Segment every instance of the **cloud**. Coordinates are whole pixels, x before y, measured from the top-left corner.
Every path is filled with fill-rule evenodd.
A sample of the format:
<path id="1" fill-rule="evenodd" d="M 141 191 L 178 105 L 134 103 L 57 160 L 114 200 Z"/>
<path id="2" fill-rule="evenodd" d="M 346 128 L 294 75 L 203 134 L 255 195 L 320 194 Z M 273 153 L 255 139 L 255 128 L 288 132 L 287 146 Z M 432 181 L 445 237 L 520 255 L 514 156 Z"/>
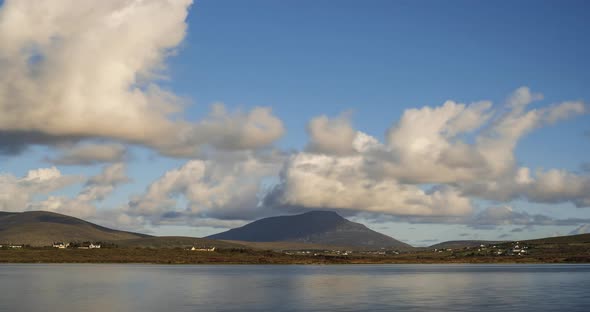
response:
<path id="1" fill-rule="evenodd" d="M 261 158 L 252 153 L 241 153 L 232 157 L 218 157 L 205 160 L 191 160 L 179 168 L 167 171 L 163 176 L 150 184 L 145 193 L 132 199 L 126 212 L 129 216 L 141 216 L 155 224 L 174 222 L 189 222 L 193 219 L 219 219 L 248 220 L 261 215 L 265 207 L 259 205 L 261 195 L 264 189 L 263 181 L 265 177 L 276 175 L 280 167 L 280 163 L 273 162 L 272 157 Z M 183 198 L 186 202 L 186 207 L 178 207 L 179 198 Z"/>
<path id="2" fill-rule="evenodd" d="M 531 229 L 535 226 L 570 226 L 590 223 L 590 219 L 586 218 L 567 218 L 561 219 L 541 214 L 536 214 L 521 210 L 522 211 L 514 210 L 510 205 L 502 205 L 500 206 L 494 206 L 472 212 L 472 214 L 460 216 L 443 215 L 437 216 L 411 216 L 389 215 L 376 214 L 372 215 L 363 214 L 366 220 L 373 222 L 404 222 L 412 224 L 435 224 L 462 225 L 479 230 L 493 230 L 503 226 L 521 226 L 521 228 L 515 228 L 510 232 L 521 232 L 527 229 Z"/>
<path id="3" fill-rule="evenodd" d="M 121 184 L 131 182 L 130 178 L 126 174 L 126 167 L 124 163 L 117 163 L 104 167 L 101 173 L 88 179 L 85 185 L 85 188 L 78 197 L 84 200 L 89 201 L 103 200 L 108 195 L 114 191 L 115 187 Z"/>
<path id="4" fill-rule="evenodd" d="M 165 72 L 165 61 L 177 48 L 185 36 L 187 27 L 185 20 L 192 0 L 102 1 L 85 1 L 61 0 L 42 3 L 30 0 L 7 0 L 0 9 L 0 77 L 0 152 L 14 154 L 19 153 L 32 144 L 71 144 L 87 139 L 106 139 L 123 143 L 138 144 L 152 148 L 166 155 L 187 157 L 194 155 L 202 145 L 226 149 L 250 149 L 269 145 L 284 133 L 282 122 L 272 114 L 269 108 L 258 107 L 246 112 L 237 111 L 229 112 L 221 105 L 214 105 L 210 114 L 203 119 L 193 122 L 180 117 L 187 102 L 159 86 L 158 82 Z M 68 163 L 79 159 L 66 157 L 60 162 Z M 159 21 L 154 28 L 154 20 Z"/>
<path id="5" fill-rule="evenodd" d="M 114 191 L 117 186 L 130 181 L 125 172 L 125 166 L 122 162 L 105 166 L 100 174 L 89 178 L 86 182 L 84 187 L 75 197 L 71 198 L 64 196 L 50 196 L 45 200 L 29 203 L 26 210 L 41 210 L 50 211 L 83 218 L 92 218 L 97 216 L 97 209 L 95 204 L 103 200 Z"/>
<path id="6" fill-rule="evenodd" d="M 526 194 L 531 201 L 540 202 L 553 203 L 571 201 L 578 207 L 590 207 L 590 175 L 578 175 L 561 170 L 552 169 L 547 171 L 537 171 L 537 177 L 528 190 Z"/>
<path id="7" fill-rule="evenodd" d="M 579 207 L 590 207 L 590 176 L 587 174 L 578 174 L 556 169 L 545 170 L 539 169 L 533 175 L 528 167 L 521 167 L 516 170 L 512 177 L 507 175 L 496 180 L 483 180 L 461 185 L 462 190 L 468 195 L 490 200 L 505 201 L 520 198 L 526 199 L 531 202 L 542 203 L 561 203 L 570 202 Z"/>
<path id="8" fill-rule="evenodd" d="M 272 116 L 269 109 L 257 108 L 249 112 L 227 112 L 222 104 L 214 105 L 210 116 L 199 122 L 192 123 L 191 131 L 177 133 L 186 144 L 177 146 L 173 139 L 166 149 L 167 154 L 188 155 L 203 141 L 209 148 L 198 149 L 194 159 L 180 167 L 168 171 L 148 186 L 144 193 L 133 196 L 128 204 L 113 208 L 103 214 L 131 227 L 143 224 L 230 225 L 262 217 L 314 209 L 335 210 L 346 216 L 363 215 L 369 219 L 424 223 L 461 224 L 480 229 L 488 229 L 503 225 L 531 226 L 538 225 L 577 225 L 585 223 L 586 219 L 557 219 L 544 215 L 512 210 L 508 203 L 515 199 L 544 203 L 572 203 L 580 207 L 590 206 L 590 179 L 588 175 L 557 169 L 532 169 L 518 165 L 514 150 L 520 138 L 534 129 L 585 112 L 582 102 L 566 102 L 537 109 L 528 109 L 528 104 L 543 97 L 523 87 L 512 93 L 499 109 L 486 101 L 464 104 L 448 100 L 440 106 L 408 109 L 388 131 L 384 142 L 353 128 L 347 114 L 332 118 L 322 116 L 312 119 L 308 126 L 309 142 L 305 150 L 283 153 L 270 149 L 249 149 L 267 145 L 282 132 L 282 124 Z M 128 181 L 123 165 L 115 163 L 99 175 L 88 179 L 82 191 L 74 198 L 54 197 L 36 203 L 37 207 L 63 211 L 68 207 L 84 207 L 77 210 L 101 218 L 94 206 L 112 192 L 115 186 Z M 71 163 L 87 161 L 94 163 L 99 157 L 86 156 L 97 150 L 113 150 L 117 143 L 107 140 L 100 144 L 79 144 L 55 159 Z M 478 199 L 494 200 L 506 204 L 481 210 L 473 203 Z M 39 180 L 52 175 L 51 170 L 32 172 L 27 179 Z M 198 128 L 197 133 L 187 135 Z"/>
<path id="9" fill-rule="evenodd" d="M 490 118 L 491 102 L 479 102 L 468 105 L 447 101 L 442 106 L 433 108 L 410 109 L 406 110 L 397 124 L 390 128 L 387 134 L 387 145 L 394 156 L 393 161 L 388 162 L 384 169 L 390 174 L 409 183 L 441 183 L 471 179 L 475 175 L 481 173 L 479 169 L 485 165 L 483 157 L 477 149 L 458 140 L 457 136 L 477 129 L 483 126 L 484 122 Z"/>
<path id="10" fill-rule="evenodd" d="M 39 195 L 45 195 L 82 181 L 82 177 L 76 176 L 63 176 L 59 170 L 54 166 L 49 168 L 42 168 L 31 170 L 21 179 L 9 174 L 0 174 L 0 211 L 21 211 L 26 210 L 33 197 Z"/>
<path id="11" fill-rule="evenodd" d="M 515 211 L 509 206 L 497 206 L 487 208 L 477 214 L 473 218 L 462 221 L 464 223 L 473 228 L 482 229 L 492 229 L 502 225 L 516 225 L 529 227 L 534 226 L 546 226 L 550 225 L 557 226 L 570 226 L 590 222 L 590 219 L 575 218 L 559 219 L 540 214 L 533 214 L 523 211 Z"/>
<path id="12" fill-rule="evenodd" d="M 315 117 L 308 123 L 307 130 L 310 140 L 307 149 L 312 152 L 321 153 L 343 155 L 350 154 L 354 152 L 353 142 L 356 136 L 356 131 L 352 128 L 349 117 L 346 113 L 333 119 L 331 119 L 326 116 Z"/>
<path id="13" fill-rule="evenodd" d="M 580 102 L 565 102 L 540 109 L 526 110 L 527 105 L 543 97 L 539 94 L 533 94 L 527 87 L 521 87 L 511 94 L 504 107 L 504 111 L 492 109 L 492 103 L 486 101 L 478 102 L 468 105 L 448 101 L 439 107 L 428 107 L 406 110 L 399 122 L 388 131 L 387 136 L 388 147 L 393 155 L 391 161 L 385 162 L 383 170 L 401 180 L 411 183 L 468 183 L 481 180 L 482 176 L 495 180 L 513 172 L 515 165 L 514 149 L 519 139 L 533 129 L 585 112 L 585 105 Z M 468 143 L 465 136 L 472 136 L 476 143 Z"/>
<path id="14" fill-rule="evenodd" d="M 103 163 L 114 163 L 123 161 L 127 151 L 127 148 L 121 144 L 84 144 L 80 145 L 77 145 L 73 147 L 62 148 L 62 153 L 55 158 L 48 159 L 48 161 L 58 165 L 91 165 Z"/>
<path id="15" fill-rule="evenodd" d="M 402 184 L 393 179 L 374 179 L 365 168 L 365 159 L 361 156 L 337 157 L 305 153 L 291 156 L 287 161 L 281 174 L 281 182 L 267 198 L 266 205 L 275 206 L 299 206 L 313 209 L 326 208 L 401 215 L 433 216 L 440 215 L 463 215 L 471 212 L 471 204 L 469 199 L 461 196 L 458 191 L 448 186 L 443 186 L 432 188 L 426 191 L 415 185 Z"/>
<path id="16" fill-rule="evenodd" d="M 420 222 L 446 219 L 463 222 L 474 213 L 471 198 L 491 199 L 505 201 L 522 198 L 535 202 L 571 202 L 581 207 L 589 202 L 588 177 L 556 169 L 538 170 L 532 175 L 529 168 L 516 166 L 514 149 L 519 139 L 534 129 L 584 112 L 585 108 L 581 102 L 564 102 L 539 109 L 526 109 L 533 101 L 542 99 L 542 95 L 521 87 L 512 93 L 502 108 L 494 108 L 491 102 L 481 101 L 467 105 L 448 100 L 440 106 L 406 110 L 399 121 L 388 130 L 385 143 L 352 128 L 348 119 L 343 117 L 332 119 L 322 116 L 313 119 L 308 127 L 310 140 L 307 151 L 293 154 L 286 161 L 280 175 L 280 182 L 265 199 L 265 205 L 280 207 L 301 207 L 309 209 L 335 209 L 340 211 L 377 213 Z M 342 138 L 337 137 L 341 133 L 347 134 Z"/>

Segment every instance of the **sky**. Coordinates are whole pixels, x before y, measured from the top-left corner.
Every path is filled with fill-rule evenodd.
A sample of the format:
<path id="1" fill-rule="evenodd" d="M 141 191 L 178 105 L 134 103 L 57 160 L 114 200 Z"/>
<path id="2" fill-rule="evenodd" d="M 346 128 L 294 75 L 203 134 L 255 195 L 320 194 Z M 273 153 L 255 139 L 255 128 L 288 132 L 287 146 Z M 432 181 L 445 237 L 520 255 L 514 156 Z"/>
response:
<path id="1" fill-rule="evenodd" d="M 313 210 L 330 210 L 415 246 L 460 239 L 512 240 L 590 232 L 590 59 L 590 8 L 587 1 L 448 1 L 289 1 L 187 0 L 57 1 L 0 0 L 0 211 L 46 210 L 76 216 L 105 226 L 160 235 L 206 236 L 268 216 L 293 214 Z"/>

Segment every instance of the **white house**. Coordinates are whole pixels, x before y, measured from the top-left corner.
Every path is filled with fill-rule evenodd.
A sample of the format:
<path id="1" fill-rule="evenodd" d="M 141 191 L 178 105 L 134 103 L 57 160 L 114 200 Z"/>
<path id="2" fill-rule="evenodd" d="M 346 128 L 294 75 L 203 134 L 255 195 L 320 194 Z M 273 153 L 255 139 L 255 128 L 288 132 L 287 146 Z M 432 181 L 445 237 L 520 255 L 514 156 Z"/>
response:
<path id="1" fill-rule="evenodd" d="M 64 249 L 68 247 L 69 247 L 69 243 L 66 244 L 62 242 L 54 242 L 52 246 L 53 248 Z"/>
<path id="2" fill-rule="evenodd" d="M 90 249 L 100 249 L 101 247 L 101 245 L 99 244 L 95 244 L 91 243 L 88 247 Z"/>
<path id="3" fill-rule="evenodd" d="M 198 248 L 193 246 L 191 249 L 191 251 L 202 251 L 211 252 L 215 251 L 215 247 L 206 248 L 208 247 L 202 248 Z"/>

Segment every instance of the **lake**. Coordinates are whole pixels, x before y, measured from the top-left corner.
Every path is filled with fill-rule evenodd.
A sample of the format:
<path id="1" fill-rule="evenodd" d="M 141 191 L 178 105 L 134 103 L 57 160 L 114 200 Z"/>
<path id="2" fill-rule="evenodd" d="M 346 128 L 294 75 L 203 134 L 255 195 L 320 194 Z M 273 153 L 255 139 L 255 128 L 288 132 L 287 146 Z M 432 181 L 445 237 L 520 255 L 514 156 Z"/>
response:
<path id="1" fill-rule="evenodd" d="M 590 265 L 357 265 L 307 266 L 221 265 L 215 266 L 197 265 L 73 264 L 0 264 L 0 311 L 247 311 L 486 311 L 590 311 Z"/>

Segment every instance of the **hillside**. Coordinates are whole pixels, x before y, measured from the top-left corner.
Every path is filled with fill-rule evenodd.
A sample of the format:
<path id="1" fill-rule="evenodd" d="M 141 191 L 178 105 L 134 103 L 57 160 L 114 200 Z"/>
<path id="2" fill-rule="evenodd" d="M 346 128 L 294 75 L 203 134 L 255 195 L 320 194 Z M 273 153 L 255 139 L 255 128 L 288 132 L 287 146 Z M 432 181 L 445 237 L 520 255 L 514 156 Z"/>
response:
<path id="1" fill-rule="evenodd" d="M 5 212 L 0 212 L 0 243 L 24 244 L 34 246 L 47 246 L 57 241 L 69 242 L 72 241 L 114 241 L 147 237 L 148 235 L 115 230 L 104 227 L 76 218 L 51 212 L 41 211 L 32 211 L 19 213 Z"/>
<path id="2" fill-rule="evenodd" d="M 567 244 L 586 243 L 590 243 L 590 233 L 585 234 L 581 234 L 564 236 L 552 237 L 543 238 L 524 241 L 531 244 Z"/>
<path id="3" fill-rule="evenodd" d="M 294 242 L 309 243 L 321 245 L 380 248 L 384 247 L 391 248 L 412 248 L 411 246 L 380 233 L 374 231 L 361 224 L 352 222 L 333 212 L 323 211 L 313 211 L 302 214 L 291 216 L 284 216 L 265 218 L 231 230 L 210 236 L 207 238 L 225 240 L 255 242 Z"/>
<path id="4" fill-rule="evenodd" d="M 528 240 L 517 240 L 525 243 L 538 245 L 553 244 L 577 244 L 590 243 L 590 233 L 586 234 L 570 235 L 566 236 L 552 237 L 541 238 Z M 459 240 L 455 241 L 448 241 L 439 243 L 428 247 L 428 249 L 440 249 L 451 248 L 456 249 L 468 247 L 475 247 L 481 245 L 481 244 L 485 245 L 500 244 L 507 243 L 510 241 L 491 241 L 469 240 Z"/>
<path id="5" fill-rule="evenodd" d="M 489 245 L 494 244 L 503 243 L 503 241 L 494 241 L 472 240 L 458 240 L 456 241 L 448 241 L 439 243 L 428 247 L 430 249 L 444 249 L 449 248 L 456 249 L 468 247 L 476 247 L 482 245 Z"/>
<path id="6" fill-rule="evenodd" d="M 228 242 L 204 238 L 187 237 L 177 236 L 164 236 L 160 237 L 150 237 L 130 239 L 117 241 L 116 244 L 118 247 L 131 248 L 176 248 L 203 247 L 232 248 L 247 248 L 247 246 L 242 245 L 237 242 Z"/>

